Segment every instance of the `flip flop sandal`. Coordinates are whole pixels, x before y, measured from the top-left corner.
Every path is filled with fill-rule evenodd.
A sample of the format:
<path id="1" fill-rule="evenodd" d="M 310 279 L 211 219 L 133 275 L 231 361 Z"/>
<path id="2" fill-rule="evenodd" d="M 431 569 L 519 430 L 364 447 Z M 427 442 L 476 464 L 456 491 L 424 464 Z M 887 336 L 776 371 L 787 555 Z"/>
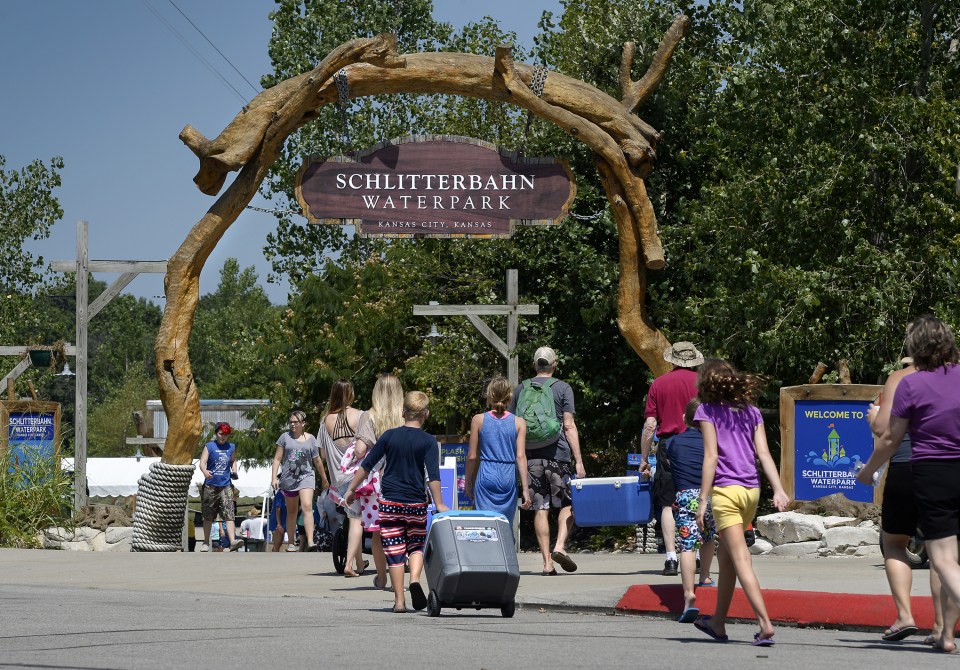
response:
<path id="1" fill-rule="evenodd" d="M 697 607 L 692 607 L 684 610 L 683 612 L 677 620 L 680 623 L 688 624 L 690 623 L 694 623 L 699 615 L 700 611 Z"/>
<path id="2" fill-rule="evenodd" d="M 707 623 L 710 619 L 710 617 L 702 616 L 693 622 L 693 625 L 699 630 L 707 635 L 715 641 L 725 643 L 729 641 L 729 637 L 726 635 L 721 635 L 715 632 Z"/>
<path id="3" fill-rule="evenodd" d="M 296 545 L 291 544 L 287 546 L 286 553 L 296 553 L 299 551 Z"/>
<path id="4" fill-rule="evenodd" d="M 772 637 L 768 638 L 762 638 L 761 635 L 762 633 L 759 632 L 754 635 L 753 641 L 751 644 L 752 646 L 763 647 L 770 647 L 776 645 L 775 641 Z"/>
<path id="5" fill-rule="evenodd" d="M 423 610 L 428 605 L 428 600 L 421 586 L 417 581 L 410 584 L 409 590 L 411 595 L 413 608 L 417 611 Z"/>
<path id="6" fill-rule="evenodd" d="M 567 572 L 575 572 L 577 569 L 577 565 L 566 553 L 554 552 L 551 555 L 552 560 L 557 563 Z"/>
<path id="7" fill-rule="evenodd" d="M 884 641 L 891 642 L 904 640 L 905 638 L 918 633 L 919 631 L 918 627 L 914 626 L 910 626 L 898 627 L 894 625 L 890 627 L 886 633 L 880 638 Z"/>

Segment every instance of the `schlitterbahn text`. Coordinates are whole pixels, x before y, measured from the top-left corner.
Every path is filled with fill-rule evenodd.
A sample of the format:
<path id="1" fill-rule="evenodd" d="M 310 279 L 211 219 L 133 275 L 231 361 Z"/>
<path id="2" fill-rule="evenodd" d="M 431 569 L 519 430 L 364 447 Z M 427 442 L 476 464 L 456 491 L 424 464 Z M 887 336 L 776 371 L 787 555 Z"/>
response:
<path id="1" fill-rule="evenodd" d="M 356 224 L 361 234 L 372 236 L 510 236 L 516 223 L 537 224 L 556 224 L 565 217 L 575 195 L 575 184 L 565 162 L 549 158 L 523 158 L 476 139 L 447 136 L 416 136 L 385 142 L 352 158 L 343 156 L 306 161 L 298 176 L 297 197 L 310 222 Z"/>

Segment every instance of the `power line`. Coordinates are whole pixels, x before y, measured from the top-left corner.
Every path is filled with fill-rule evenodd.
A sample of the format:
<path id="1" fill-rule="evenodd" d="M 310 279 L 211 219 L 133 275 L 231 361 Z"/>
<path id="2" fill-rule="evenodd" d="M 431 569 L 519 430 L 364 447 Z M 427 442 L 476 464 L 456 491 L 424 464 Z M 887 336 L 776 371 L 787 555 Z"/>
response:
<path id="1" fill-rule="evenodd" d="M 175 27 L 171 24 L 150 4 L 149 0 L 141 0 L 141 3 L 163 23 L 168 29 L 187 49 L 191 51 L 197 59 L 201 61 L 214 76 L 218 78 L 236 94 L 244 104 L 250 102 L 208 61 L 177 31 Z"/>
<path id="2" fill-rule="evenodd" d="M 251 88 L 254 91 L 255 95 L 260 93 L 260 89 L 248 80 L 244 75 L 230 60 L 204 33 L 172 0 L 168 0 L 173 7 L 182 15 L 207 42 L 233 69 Z"/>

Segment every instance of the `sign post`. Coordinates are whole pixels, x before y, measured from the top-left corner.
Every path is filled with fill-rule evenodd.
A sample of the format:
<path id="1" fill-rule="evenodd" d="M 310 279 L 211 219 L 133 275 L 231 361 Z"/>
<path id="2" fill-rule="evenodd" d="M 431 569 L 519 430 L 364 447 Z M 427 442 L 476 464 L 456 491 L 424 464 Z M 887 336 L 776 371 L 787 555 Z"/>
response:
<path id="1" fill-rule="evenodd" d="M 12 453 L 17 463 L 29 463 L 41 458 L 55 459 L 55 466 L 59 468 L 59 463 L 56 459 L 59 455 L 61 407 L 59 403 L 43 401 L 8 401 L 0 402 L 0 456 L 6 457 L 8 452 Z"/>
<path id="2" fill-rule="evenodd" d="M 834 384 L 810 384 L 780 389 L 781 444 L 780 477 L 786 493 L 795 500 L 812 500 L 840 492 L 850 501 L 880 503 L 882 497 L 883 479 L 877 488 L 857 483 L 853 471 L 858 462 L 866 462 L 873 450 L 875 441 L 866 418 L 869 404 L 876 399 L 882 387 L 874 385 Z"/>
<path id="3" fill-rule="evenodd" d="M 414 305 L 412 313 L 416 316 L 465 316 L 483 336 L 487 339 L 508 362 L 508 380 L 514 389 L 519 383 L 519 366 L 516 348 L 518 321 L 518 315 L 539 315 L 539 304 L 519 304 L 517 269 L 507 269 L 507 304 L 503 305 Z M 502 340 L 480 317 L 486 315 L 507 315 L 507 342 Z"/>

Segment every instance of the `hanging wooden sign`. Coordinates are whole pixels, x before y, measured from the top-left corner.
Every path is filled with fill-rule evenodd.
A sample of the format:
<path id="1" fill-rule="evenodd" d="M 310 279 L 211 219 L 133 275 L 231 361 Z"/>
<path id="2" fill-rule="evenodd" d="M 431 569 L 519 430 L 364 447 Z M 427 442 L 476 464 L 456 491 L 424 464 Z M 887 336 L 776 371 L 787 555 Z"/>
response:
<path id="1" fill-rule="evenodd" d="M 556 224 L 565 218 L 576 194 L 575 181 L 566 162 L 558 159 L 522 157 L 477 139 L 455 136 L 410 136 L 381 143 L 352 157 L 340 156 L 305 161 L 296 181 L 296 196 L 309 221 L 313 223 L 353 224 L 360 235 L 388 237 L 432 236 L 439 237 L 510 237 L 516 224 Z"/>

